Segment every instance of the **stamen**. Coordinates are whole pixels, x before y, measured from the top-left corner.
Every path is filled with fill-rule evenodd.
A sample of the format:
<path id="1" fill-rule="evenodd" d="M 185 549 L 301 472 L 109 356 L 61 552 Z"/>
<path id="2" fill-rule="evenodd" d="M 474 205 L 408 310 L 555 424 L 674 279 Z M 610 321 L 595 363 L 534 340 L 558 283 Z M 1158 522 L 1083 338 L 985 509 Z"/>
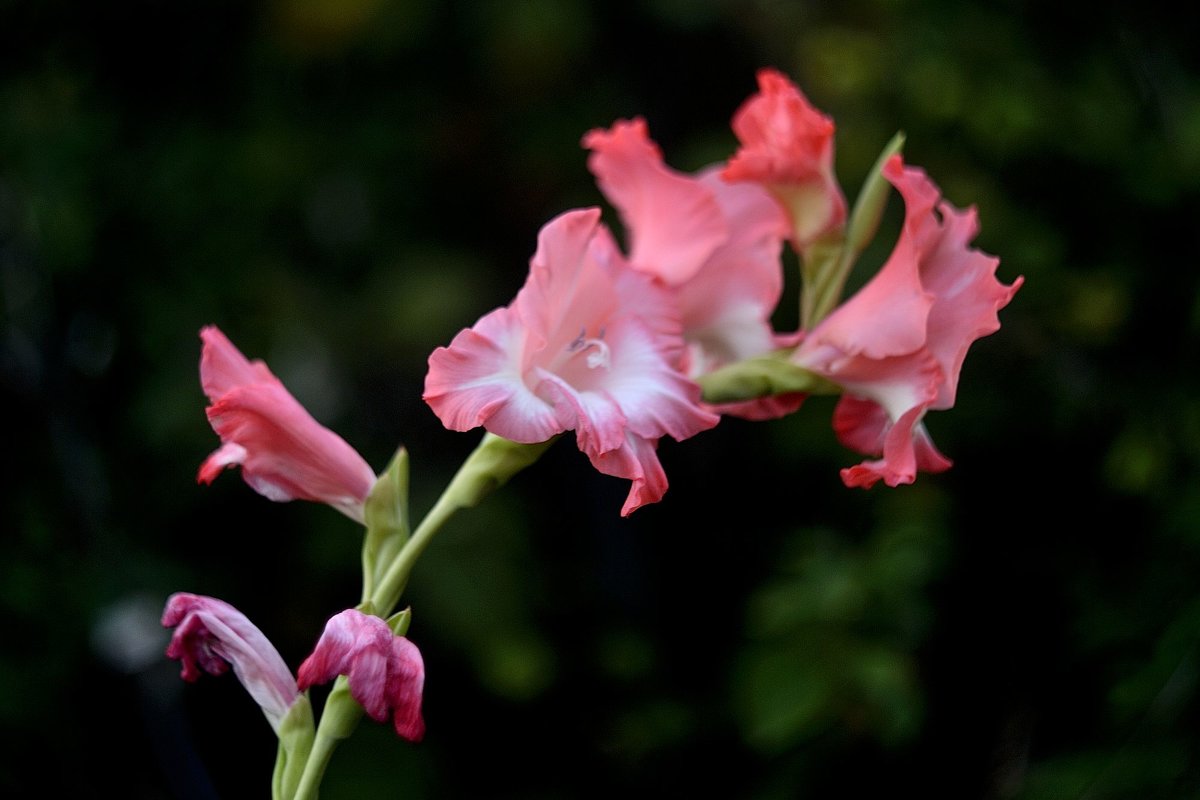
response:
<path id="1" fill-rule="evenodd" d="M 580 335 L 570 343 L 567 348 L 568 352 L 576 353 L 592 348 L 596 349 L 592 352 L 587 353 L 586 364 L 589 369 L 594 369 L 601 367 L 611 370 L 611 351 L 608 345 L 603 340 L 606 330 L 602 327 L 597 338 L 590 338 L 586 337 L 586 329 L 581 329 Z"/>
<path id="2" fill-rule="evenodd" d="M 607 370 L 611 369 L 611 352 L 609 346 L 599 338 L 587 340 L 586 346 L 595 347 L 596 351 L 588 353 L 586 363 L 590 370 L 602 366 Z"/>

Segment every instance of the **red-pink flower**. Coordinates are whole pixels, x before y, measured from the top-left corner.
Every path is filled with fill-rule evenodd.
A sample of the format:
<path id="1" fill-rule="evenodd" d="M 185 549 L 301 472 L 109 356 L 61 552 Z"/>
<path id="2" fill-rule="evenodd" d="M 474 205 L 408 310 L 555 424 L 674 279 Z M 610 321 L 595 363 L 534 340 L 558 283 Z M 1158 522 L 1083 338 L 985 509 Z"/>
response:
<path id="1" fill-rule="evenodd" d="M 719 418 L 699 407 L 699 388 L 679 372 L 683 344 L 677 307 L 666 290 L 650 276 L 629 267 L 594 209 L 565 212 L 542 228 L 527 280 L 511 305 L 490 312 L 430 356 L 424 398 L 448 429 L 463 431 L 480 426 L 501 437 L 520 443 L 541 443 L 564 431 L 575 431 L 578 445 L 600 472 L 633 480 L 622 514 L 660 499 L 668 484 L 655 450 L 658 439 L 667 434 L 680 441 L 715 425 Z"/>
<path id="2" fill-rule="evenodd" d="M 728 181 L 755 181 L 769 188 L 790 212 L 793 226 L 793 241 L 802 250 L 824 234 L 841 227 L 846 217 L 846 203 L 833 171 L 833 143 L 834 125 L 831 119 L 813 107 L 799 89 L 784 74 L 772 69 L 761 69 L 757 75 L 759 91 L 745 102 L 734 116 L 732 126 L 741 146 L 722 174 Z"/>
<path id="3" fill-rule="evenodd" d="M 887 162 L 882 173 L 900 191 L 905 203 L 905 222 L 893 252 L 879 272 L 863 288 L 816 326 L 793 353 L 794 362 L 842 386 L 846 392 L 835 411 L 834 426 L 842 442 L 853 449 L 883 457 L 842 471 L 846 485 L 869 487 L 882 478 L 889 486 L 913 482 L 917 470 L 941 471 L 952 463 L 935 449 L 921 421 L 927 410 L 952 408 L 961 367 L 971 342 L 1000 328 L 997 312 L 1008 303 L 1024 280 L 1020 277 L 1007 287 L 994 278 L 999 259 L 969 247 L 979 228 L 974 208 L 962 212 L 940 198 L 940 191 L 920 168 L 906 168 L 898 154 Z"/>
<path id="4" fill-rule="evenodd" d="M 363 503 L 375 481 L 375 474 L 362 457 L 338 435 L 317 423 L 261 361 L 249 361 L 218 328 L 209 325 L 201 330 L 203 345 L 200 367 L 201 384 L 211 403 L 206 415 L 223 444 L 199 467 L 198 482 L 211 483 L 223 468 L 241 464 L 244 480 L 259 493 L 274 501 L 301 499 L 327 503 L 357 521 L 363 521 Z"/>
<path id="5" fill-rule="evenodd" d="M 192 683 L 204 672 L 212 675 L 223 675 L 231 667 L 243 686 L 258 704 L 277 734 L 284 716 L 300 696 L 300 690 L 281 656 L 262 632 L 234 607 L 215 598 L 185 593 L 175 593 L 168 599 L 162 617 L 162 626 L 175 628 L 165 655 L 182 661 L 182 678 Z"/>
<path id="6" fill-rule="evenodd" d="M 347 676 L 351 695 L 373 719 L 381 722 L 392 716 L 396 733 L 410 741 L 419 741 L 425 732 L 421 709 L 424 675 L 423 659 L 417 647 L 405 637 L 395 635 L 382 619 L 364 614 L 354 609 L 347 609 L 329 619 L 313 652 L 298 669 L 298 686 L 303 692 L 313 685 L 327 682 L 339 674 Z"/>
<path id="7" fill-rule="evenodd" d="M 772 329 L 770 318 L 779 301 L 783 286 L 780 256 L 789 223 L 767 191 L 755 183 L 730 184 L 720 178 L 721 164 L 691 176 L 667 168 L 657 145 L 649 139 L 646 124 L 641 118 L 615 123 L 610 130 L 595 129 L 584 136 L 583 145 L 592 151 L 587 162 L 605 196 L 620 212 L 628 238 L 629 262 L 634 268 L 658 278 L 672 289 L 680 310 L 686 348 L 684 368 L 689 377 L 695 378 L 726 364 L 769 352 L 786 344 Z M 800 403 L 794 395 L 783 402 L 781 397 L 722 407 L 723 412 L 758 418 L 791 413 Z"/>

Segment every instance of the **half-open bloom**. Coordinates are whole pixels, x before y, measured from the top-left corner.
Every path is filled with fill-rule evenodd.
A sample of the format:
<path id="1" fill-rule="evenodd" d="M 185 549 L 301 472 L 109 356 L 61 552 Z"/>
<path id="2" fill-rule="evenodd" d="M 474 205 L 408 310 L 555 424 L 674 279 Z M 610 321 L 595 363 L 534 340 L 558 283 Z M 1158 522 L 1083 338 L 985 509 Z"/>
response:
<path id="1" fill-rule="evenodd" d="M 381 722 L 392 716 L 396 733 L 410 741 L 419 741 L 425 732 L 421 709 L 424 675 L 423 659 L 417 647 L 405 637 L 394 634 L 384 620 L 348 608 L 332 617 L 327 623 L 314 651 L 301 665 L 298 671 L 298 684 L 301 692 L 313 685 L 327 682 L 339 674 L 347 676 L 350 693 L 370 717 Z"/>
<path id="2" fill-rule="evenodd" d="M 430 356 L 424 398 L 446 427 L 460 432 L 480 426 L 499 436 L 521 443 L 539 443 L 565 431 L 575 431 L 578 445 L 599 471 L 633 481 L 622 515 L 661 498 L 668 484 L 656 452 L 657 440 L 666 434 L 680 441 L 715 425 L 719 418 L 699 406 L 699 388 L 679 371 L 683 348 L 678 310 L 668 291 L 647 274 L 630 268 L 601 222 L 599 209 L 568 211 L 543 227 L 526 283 L 509 306 L 492 311 L 455 336 L 449 346 L 435 350 Z"/>
<path id="3" fill-rule="evenodd" d="M 175 593 L 168 599 L 162 617 L 163 626 L 175 629 L 165 655 L 182 661 L 182 679 L 193 683 L 203 671 L 213 676 L 223 674 L 230 668 L 261 709 L 277 733 L 287 712 L 300 697 L 300 690 L 281 656 L 263 633 L 233 606 L 215 598 L 187 593 Z"/>
<path id="4" fill-rule="evenodd" d="M 327 503 L 358 522 L 363 520 L 363 503 L 375 481 L 375 474 L 365 460 L 343 439 L 314 420 L 261 360 L 249 361 L 218 328 L 209 325 L 200 331 L 203 343 L 200 372 L 202 386 L 211 403 L 206 415 L 223 444 L 200 466 L 198 481 L 210 484 L 225 466 L 241 465 L 243 478 L 255 491 L 274 501 L 301 499 Z"/>
<path id="5" fill-rule="evenodd" d="M 756 183 L 728 183 L 721 178 L 722 164 L 710 167 L 693 176 L 666 167 L 660 150 L 649 137 L 644 119 L 616 122 L 610 129 L 589 131 L 582 143 L 592 151 L 587 162 L 605 196 L 619 211 L 626 231 L 629 262 L 634 268 L 660 279 L 672 290 L 679 307 L 686 348 L 683 370 L 694 379 L 726 364 L 766 353 L 788 343 L 774 332 L 770 320 L 783 290 L 781 252 L 789 222 L 768 192 Z M 797 409 L 801 396 L 795 395 L 722 406 L 719 411 L 757 419 L 783 415 Z"/>
<path id="6" fill-rule="evenodd" d="M 823 235 L 840 227 L 846 217 L 846 203 L 833 169 L 833 146 L 834 122 L 812 106 L 797 86 L 781 73 L 772 69 L 762 69 L 757 74 L 759 91 L 745 102 L 735 114 L 731 126 L 742 145 L 722 173 L 728 181 L 755 181 L 769 188 L 789 212 L 793 224 L 792 236 L 797 249 L 802 250 Z"/>
<path id="7" fill-rule="evenodd" d="M 979 228 L 975 209 L 960 210 L 940 199 L 940 190 L 920 168 L 905 167 L 899 154 L 887 162 L 882 173 L 899 191 L 905 203 L 905 220 L 895 248 L 883 267 L 863 288 L 821 322 L 805 338 L 793 355 L 794 362 L 842 386 L 846 392 L 835 410 L 834 427 L 845 446 L 883 458 L 841 471 L 846 485 L 869 487 L 882 478 L 889 486 L 913 482 L 917 470 L 941 471 L 952 463 L 936 450 L 921 421 L 927 410 L 953 407 L 961 367 L 971 342 L 1000 328 L 997 312 L 1009 302 L 1023 281 L 1020 277 L 1007 287 L 994 278 L 999 259 L 969 247 Z"/>

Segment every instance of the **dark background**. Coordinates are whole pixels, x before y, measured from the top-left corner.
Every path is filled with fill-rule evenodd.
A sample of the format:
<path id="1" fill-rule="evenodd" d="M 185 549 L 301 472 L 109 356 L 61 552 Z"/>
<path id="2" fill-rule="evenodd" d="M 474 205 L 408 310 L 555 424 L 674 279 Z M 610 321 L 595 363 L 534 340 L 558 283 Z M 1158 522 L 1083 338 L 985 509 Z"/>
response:
<path id="1" fill-rule="evenodd" d="M 728 120 L 765 64 L 785 69 L 838 124 L 837 171 L 850 196 L 892 132 L 906 130 L 908 161 L 925 167 L 955 204 L 980 207 L 979 247 L 1001 256 L 1000 279 L 1028 282 L 965 363 L 957 408 L 926 423 L 955 468 L 899 489 L 845 490 L 836 472 L 859 458 L 836 444 L 824 398 L 775 423 L 723 422 L 714 432 L 660 448 L 672 485 L 663 503 L 619 519 L 625 483 L 597 475 L 568 439 L 479 508 L 456 518 L 421 561 L 406 596 L 427 667 L 427 741 L 414 747 L 370 722 L 335 754 L 322 797 L 897 796 L 972 798 L 1194 798 L 1200 791 L 1200 282 L 1200 87 L 1192 17 L 1158 13 L 1153 4 L 857 0 L 835 3 L 540 0 L 424 3 L 409 0 L 0 4 L 0 366 L 6 425 L 0 549 L 0 793 L 6 796 L 265 797 L 276 747 L 269 726 L 232 677 L 182 684 L 156 621 L 166 595 L 178 589 L 219 596 L 248 613 L 296 667 L 328 616 L 358 600 L 358 530 L 330 508 L 260 499 L 234 473 L 199 488 L 194 471 L 215 444 L 197 380 L 200 326 L 216 322 L 250 357 L 263 357 L 306 406 L 381 469 L 401 441 L 412 453 L 414 511 L 424 512 L 479 436 L 446 432 L 420 400 L 427 354 L 519 288 L 541 224 L 566 208 L 601 203 L 578 143 L 585 130 L 643 114 L 673 167 L 693 170 L 733 152 Z M 778 324 L 795 324 L 789 299 Z"/>

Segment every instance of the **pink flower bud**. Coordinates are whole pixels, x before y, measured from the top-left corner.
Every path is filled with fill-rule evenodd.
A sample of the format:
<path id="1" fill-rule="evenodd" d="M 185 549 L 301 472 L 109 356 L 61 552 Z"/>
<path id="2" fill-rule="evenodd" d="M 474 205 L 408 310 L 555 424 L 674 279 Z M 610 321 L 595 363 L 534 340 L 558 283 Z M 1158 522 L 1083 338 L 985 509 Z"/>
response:
<path id="1" fill-rule="evenodd" d="M 277 734 L 284 716 L 300 696 L 296 683 L 281 656 L 262 632 L 234 607 L 218 599 L 186 593 L 175 593 L 168 599 L 162 618 L 162 626 L 176 628 L 165 655 L 182 661 L 181 677 L 192 683 L 204 672 L 213 675 L 223 674 L 232 666 L 235 675 L 260 707 Z"/>
<path id="2" fill-rule="evenodd" d="M 424 678 L 423 660 L 417 647 L 405 637 L 395 635 L 382 619 L 364 614 L 354 609 L 347 609 L 329 619 L 313 652 L 301 665 L 298 672 L 298 684 L 302 692 L 314 684 L 325 683 L 339 675 L 347 676 L 351 695 L 374 720 L 383 722 L 391 712 L 396 733 L 410 741 L 419 741 L 425 733 L 421 707 Z"/>
<path id="3" fill-rule="evenodd" d="M 375 481 L 374 472 L 361 456 L 339 436 L 316 422 L 261 361 L 249 361 L 215 325 L 201 329 L 203 345 L 200 367 L 201 384 L 211 403 L 206 414 L 223 445 L 209 456 L 198 471 L 198 482 L 211 483 L 224 467 L 241 464 L 244 480 L 257 492 L 274 501 L 301 499 L 327 503 L 358 522 L 363 520 L 363 503 Z"/>
<path id="4" fill-rule="evenodd" d="M 732 127 L 742 145 L 724 170 L 723 177 L 730 181 L 755 181 L 770 189 L 790 213 L 793 223 L 793 240 L 798 248 L 803 249 L 824 234 L 841 227 L 846 215 L 846 203 L 833 171 L 833 148 L 834 122 L 812 106 L 800 90 L 781 72 L 764 68 L 758 74 L 759 91 L 745 102 L 732 119 Z"/>

